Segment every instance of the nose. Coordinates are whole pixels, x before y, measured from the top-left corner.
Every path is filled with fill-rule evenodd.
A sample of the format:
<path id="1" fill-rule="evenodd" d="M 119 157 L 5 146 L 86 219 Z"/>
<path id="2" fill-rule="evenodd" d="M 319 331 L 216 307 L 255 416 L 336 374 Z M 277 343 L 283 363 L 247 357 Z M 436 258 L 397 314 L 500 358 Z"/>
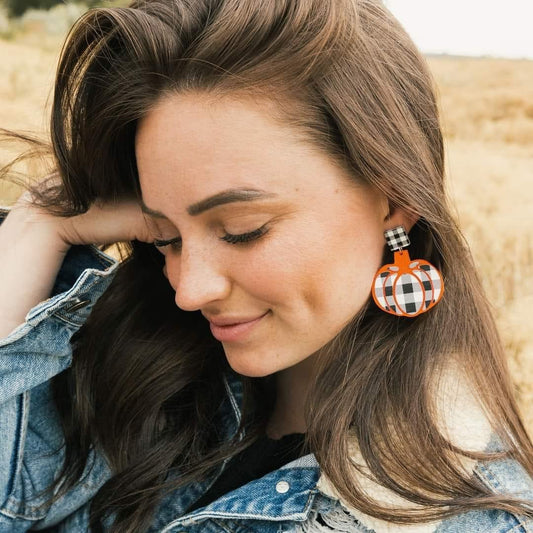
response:
<path id="1" fill-rule="evenodd" d="M 211 302 L 222 300 L 229 295 L 231 288 L 231 283 L 224 271 L 223 262 L 215 258 L 211 251 L 204 249 L 193 250 L 183 247 L 180 254 L 167 254 L 166 259 L 166 271 L 170 284 L 174 288 L 176 305 L 184 311 L 195 311 L 201 309 Z"/>

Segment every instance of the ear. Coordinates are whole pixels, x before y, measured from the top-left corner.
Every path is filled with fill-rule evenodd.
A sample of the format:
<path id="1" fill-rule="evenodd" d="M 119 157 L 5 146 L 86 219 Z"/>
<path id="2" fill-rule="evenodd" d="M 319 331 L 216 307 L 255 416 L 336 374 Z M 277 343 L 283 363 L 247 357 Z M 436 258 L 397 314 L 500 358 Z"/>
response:
<path id="1" fill-rule="evenodd" d="M 389 211 L 383 221 L 384 225 L 384 231 L 394 228 L 400 225 L 404 227 L 407 232 L 409 232 L 417 221 L 419 217 L 408 211 L 400 207 L 396 207 L 389 203 Z"/>

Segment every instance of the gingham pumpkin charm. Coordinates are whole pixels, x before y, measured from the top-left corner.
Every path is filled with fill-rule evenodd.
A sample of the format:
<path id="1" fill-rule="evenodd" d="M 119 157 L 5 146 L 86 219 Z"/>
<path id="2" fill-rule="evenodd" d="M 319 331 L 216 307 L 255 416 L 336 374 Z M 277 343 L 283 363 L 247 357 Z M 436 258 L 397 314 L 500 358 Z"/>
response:
<path id="1" fill-rule="evenodd" d="M 386 265 L 379 269 L 374 278 L 372 289 L 372 296 L 377 306 L 384 311 L 397 316 L 414 317 L 425 312 L 437 304 L 442 297 L 444 288 L 441 274 L 435 267 L 425 260 L 411 260 L 408 251 L 402 248 L 410 244 L 407 234 L 401 226 L 385 232 L 385 236 L 389 245 L 394 252 L 394 263 Z"/>

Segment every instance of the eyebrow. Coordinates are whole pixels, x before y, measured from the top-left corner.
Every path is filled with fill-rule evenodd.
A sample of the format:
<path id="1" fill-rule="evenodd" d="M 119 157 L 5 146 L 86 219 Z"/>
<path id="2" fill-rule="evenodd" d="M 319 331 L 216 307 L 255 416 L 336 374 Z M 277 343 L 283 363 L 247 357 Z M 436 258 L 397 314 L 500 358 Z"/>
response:
<path id="1" fill-rule="evenodd" d="M 192 216 L 196 216 L 216 207 L 222 205 L 237 202 L 244 202 L 275 197 L 275 194 L 260 190 L 254 189 L 229 189 L 204 199 L 187 207 L 188 214 Z M 162 213 L 152 209 L 145 205 L 141 198 L 141 211 L 155 218 L 168 218 Z"/>

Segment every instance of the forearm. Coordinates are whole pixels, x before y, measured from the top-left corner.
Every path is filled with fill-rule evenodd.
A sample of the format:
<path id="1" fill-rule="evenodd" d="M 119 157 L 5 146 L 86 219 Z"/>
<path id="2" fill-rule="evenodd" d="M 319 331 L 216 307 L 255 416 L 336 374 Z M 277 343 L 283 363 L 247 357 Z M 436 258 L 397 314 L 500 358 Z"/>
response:
<path id="1" fill-rule="evenodd" d="M 3 338 L 24 321 L 26 315 L 35 305 L 49 297 L 59 269 L 71 245 L 81 245 L 95 243 L 105 244 L 122 241 L 140 240 L 144 242 L 152 242 L 153 238 L 148 228 L 143 214 L 136 200 L 123 199 L 113 203 L 95 203 L 84 213 L 71 217 L 60 217 L 51 215 L 31 203 L 31 198 L 27 193 L 16 204 L 0 227 L 0 338 Z"/>
<path id="2" fill-rule="evenodd" d="M 62 241 L 51 222 L 41 218 L 29 209 L 19 208 L 11 212 L 0 226 L 0 338 L 4 338 L 15 328 L 23 322 L 28 311 L 40 302 L 49 297 L 56 277 L 69 246 Z"/>

